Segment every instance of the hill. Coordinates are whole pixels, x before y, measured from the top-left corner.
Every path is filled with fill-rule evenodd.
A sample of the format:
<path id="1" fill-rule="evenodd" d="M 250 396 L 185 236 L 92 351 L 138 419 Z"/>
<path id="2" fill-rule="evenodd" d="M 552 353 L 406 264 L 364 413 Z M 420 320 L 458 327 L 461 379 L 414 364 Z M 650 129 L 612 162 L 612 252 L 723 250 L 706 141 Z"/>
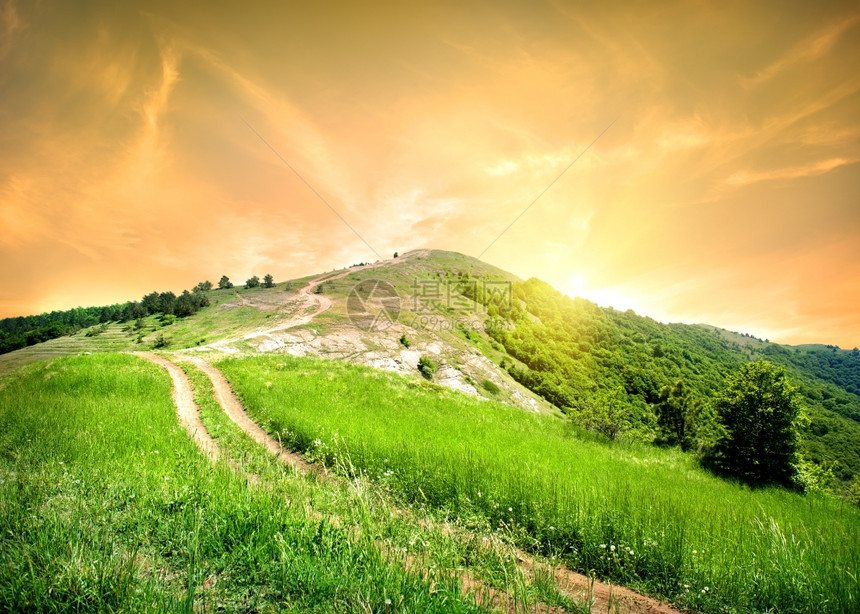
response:
<path id="1" fill-rule="evenodd" d="M 581 424 L 620 437 L 650 442 L 656 437 L 655 407 L 662 388 L 682 379 L 691 389 L 695 402 L 706 404 L 728 375 L 750 360 L 764 358 L 786 367 L 801 390 L 809 420 L 803 432 L 804 459 L 831 472 L 844 490 L 860 475 L 860 350 L 847 351 L 831 346 L 787 346 L 707 325 L 663 324 L 634 313 L 603 308 L 581 298 L 572 299 L 535 278 L 525 281 L 476 259 L 453 252 L 419 250 L 385 262 L 356 265 L 328 273 L 280 283 L 272 287 L 213 289 L 201 293 L 208 304 L 186 318 L 135 312 L 145 301 L 68 312 L 59 319 L 46 314 L 32 319 L 32 331 L 77 322 L 75 332 L 0 356 L 0 375 L 30 360 L 82 352 L 129 350 L 143 347 L 242 354 L 277 352 L 343 359 L 395 372 L 415 374 L 422 355 L 437 363 L 434 381 L 472 395 L 507 402 L 530 411 L 569 416 Z M 367 330 L 353 323 L 350 300 L 357 286 L 384 281 L 398 308 L 397 318 Z M 0 322 L 0 329 L 27 336 L 21 317 Z M 384 313 L 384 305 L 369 302 L 369 309 Z M 606 420 L 606 407 L 614 408 L 612 420 Z"/>
<path id="2" fill-rule="evenodd" d="M 86 603 L 93 609 L 188 609 L 334 611 L 591 611 L 607 611 L 620 597 L 631 612 L 677 612 L 656 597 L 688 611 L 855 611 L 858 603 L 858 509 L 812 488 L 805 495 L 775 487 L 753 488 L 714 476 L 678 448 L 656 446 L 655 410 L 664 388 L 681 379 L 702 406 L 737 368 L 761 356 L 785 365 L 800 386 L 810 419 L 803 442 L 805 458 L 820 486 L 829 469 L 847 486 L 856 480 L 856 353 L 823 346 L 792 348 L 705 325 L 666 324 L 566 297 L 538 279 L 523 280 L 462 254 L 423 250 L 261 288 L 197 289 L 188 295 L 198 307 L 184 316 L 169 312 L 175 296 L 78 311 L 61 336 L 0 355 L 0 607 L 17 610 Z M 143 357 L 167 368 L 174 385 L 175 414 L 170 402 L 170 380 Z M 17 320 L 13 334 L 28 339 L 28 322 Z M 49 314 L 30 320 L 37 330 L 53 324 Z M 131 350 L 156 350 L 138 357 L 117 354 Z"/>

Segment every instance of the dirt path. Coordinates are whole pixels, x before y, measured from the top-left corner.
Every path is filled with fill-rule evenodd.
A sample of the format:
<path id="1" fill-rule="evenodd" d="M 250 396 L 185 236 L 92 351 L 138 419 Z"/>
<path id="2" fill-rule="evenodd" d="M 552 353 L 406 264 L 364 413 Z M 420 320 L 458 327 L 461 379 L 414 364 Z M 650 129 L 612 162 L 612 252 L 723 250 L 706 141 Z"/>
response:
<path id="1" fill-rule="evenodd" d="M 188 433 L 194 443 L 213 461 L 217 460 L 219 456 L 219 448 L 216 440 L 211 437 L 201 421 L 198 407 L 194 400 L 193 392 L 190 382 L 184 372 L 172 362 L 160 356 L 147 352 L 134 352 L 133 354 L 156 364 L 165 369 L 169 374 L 173 382 L 173 398 L 179 420 Z"/>
<path id="2" fill-rule="evenodd" d="M 534 577 L 537 572 L 552 574 L 559 591 L 580 603 L 592 599 L 592 612 L 628 612 L 632 614 L 681 614 L 681 611 L 657 600 L 626 588 L 598 581 L 564 567 L 551 568 L 543 563 L 536 562 L 532 556 L 522 551 L 517 551 L 521 569 L 528 577 Z M 331 478 L 324 468 L 307 462 L 303 457 L 287 450 L 251 419 L 219 370 L 206 361 L 198 357 L 184 357 L 199 368 L 209 377 L 214 389 L 216 399 L 228 416 L 247 434 L 283 462 L 302 472 L 322 473 Z M 487 591 L 484 597 L 489 597 L 492 604 L 510 612 L 510 597 L 465 576 L 464 585 L 471 590 L 481 586 Z M 555 611 L 555 608 L 545 608 L 538 611 Z"/>
<path id="3" fill-rule="evenodd" d="M 333 274 L 329 273 L 323 274 L 307 282 L 303 287 L 299 289 L 297 295 L 301 305 L 294 315 L 274 327 L 249 333 L 240 338 L 226 339 L 189 349 L 193 351 L 198 351 L 204 349 L 213 349 L 228 353 L 234 353 L 238 351 L 230 345 L 239 342 L 269 336 L 275 333 L 299 326 L 306 325 L 319 315 L 329 310 L 333 306 L 333 301 L 323 294 L 316 294 L 313 289 L 325 282 L 341 279 L 353 273 L 364 270 L 369 270 L 390 264 L 390 259 L 376 263 L 353 267 L 339 273 Z M 427 255 L 428 250 L 419 250 L 400 256 L 400 261 Z M 250 304 L 236 292 L 243 305 Z"/>
<path id="4" fill-rule="evenodd" d="M 291 452 L 282 447 L 280 443 L 255 423 L 246 413 L 241 403 L 235 395 L 221 372 L 203 359 L 196 357 L 187 357 L 186 359 L 194 364 L 209 377 L 213 387 L 216 400 L 230 419 L 240 427 L 245 433 L 275 456 L 282 462 L 291 466 L 297 471 L 319 473 L 320 468 L 307 462 L 299 455 Z"/>

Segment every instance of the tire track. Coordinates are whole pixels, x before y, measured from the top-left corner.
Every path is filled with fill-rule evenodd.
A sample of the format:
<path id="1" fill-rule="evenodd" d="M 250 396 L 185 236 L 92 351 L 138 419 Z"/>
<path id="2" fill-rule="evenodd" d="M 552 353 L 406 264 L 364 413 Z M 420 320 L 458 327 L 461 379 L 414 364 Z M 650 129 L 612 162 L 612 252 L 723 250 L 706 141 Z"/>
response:
<path id="1" fill-rule="evenodd" d="M 226 414 L 240 429 L 284 464 L 290 465 L 296 471 L 308 473 L 328 473 L 317 465 L 309 463 L 300 455 L 286 449 L 248 416 L 245 410 L 221 372 L 206 361 L 198 357 L 183 357 L 207 375 L 212 384 L 216 400 Z"/>
<path id="2" fill-rule="evenodd" d="M 217 441 L 211 437 L 200 419 L 199 408 L 194 400 L 193 390 L 190 382 L 185 374 L 176 364 L 165 358 L 149 352 L 133 352 L 134 355 L 149 361 L 165 369 L 171 377 L 173 384 L 172 395 L 179 420 L 197 447 L 207 455 L 213 462 L 219 460 L 220 450 Z"/>
<path id="3" fill-rule="evenodd" d="M 535 578 L 539 574 L 551 574 L 558 591 L 579 602 L 591 601 L 591 612 L 608 612 L 621 610 L 633 614 L 681 614 L 681 611 L 665 603 L 622 586 L 605 583 L 562 566 L 552 567 L 540 562 L 524 551 L 517 549 L 516 554 L 520 568 L 527 577 Z M 190 361 L 208 376 L 212 384 L 216 399 L 223 410 L 248 436 L 265 448 L 280 461 L 291 466 L 298 472 L 319 474 L 329 479 L 338 479 L 321 466 L 307 462 L 301 455 L 287 450 L 249 417 L 224 376 L 218 369 L 200 357 L 183 356 L 184 360 Z M 489 599 L 491 607 L 498 607 L 507 612 L 518 611 L 515 601 L 505 592 L 488 586 L 464 572 L 461 576 L 465 589 L 483 593 L 483 599 Z M 561 612 L 558 608 L 537 605 L 531 612 Z"/>

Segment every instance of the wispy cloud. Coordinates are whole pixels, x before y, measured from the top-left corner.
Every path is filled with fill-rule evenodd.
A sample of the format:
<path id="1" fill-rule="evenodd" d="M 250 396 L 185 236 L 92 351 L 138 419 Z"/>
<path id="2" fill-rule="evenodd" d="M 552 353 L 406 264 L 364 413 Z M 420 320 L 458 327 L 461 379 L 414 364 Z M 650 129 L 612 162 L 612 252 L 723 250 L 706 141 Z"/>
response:
<path id="1" fill-rule="evenodd" d="M 780 180 L 788 180 L 821 175 L 842 166 L 857 163 L 857 159 L 833 158 L 806 165 L 763 171 L 742 171 L 732 174 L 725 182 L 731 185 L 745 185 L 763 181 Z"/>
<path id="2" fill-rule="evenodd" d="M 844 34 L 854 28 L 860 21 L 860 15 L 853 15 L 847 19 L 843 17 L 836 22 L 814 33 L 810 36 L 794 45 L 788 52 L 751 78 L 745 81 L 752 85 L 757 85 L 770 80 L 785 71 L 793 67 L 810 63 L 827 55 Z"/>
<path id="3" fill-rule="evenodd" d="M 8 53 L 13 43 L 13 37 L 15 33 L 21 26 L 21 24 L 17 8 L 13 0 L 7 0 L 0 8 L 0 61 Z"/>

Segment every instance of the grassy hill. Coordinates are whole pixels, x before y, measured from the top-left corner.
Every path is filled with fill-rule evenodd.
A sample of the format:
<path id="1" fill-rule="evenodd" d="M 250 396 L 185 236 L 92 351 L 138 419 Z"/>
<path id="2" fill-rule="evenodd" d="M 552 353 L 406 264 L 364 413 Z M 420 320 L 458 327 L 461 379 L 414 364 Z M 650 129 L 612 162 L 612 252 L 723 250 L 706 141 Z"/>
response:
<path id="1" fill-rule="evenodd" d="M 860 512 L 825 496 L 801 496 L 777 488 L 753 490 L 712 477 L 681 452 L 637 444 L 611 444 L 555 417 L 530 414 L 503 405 L 477 400 L 430 384 L 347 364 L 281 356 L 223 360 L 219 364 L 254 419 L 293 448 L 352 477 L 366 476 L 383 485 L 399 502 L 427 507 L 451 521 L 511 535 L 522 548 L 558 557 L 574 568 L 667 598 L 680 606 L 698 611 L 852 611 L 858 607 L 860 596 L 850 574 L 860 566 Z"/>
<path id="2" fill-rule="evenodd" d="M 690 611 L 855 611 L 860 608 L 858 508 L 820 492 L 796 493 L 777 488 L 751 489 L 703 471 L 692 454 L 652 445 L 656 434 L 655 410 L 662 388 L 682 379 L 704 407 L 728 376 L 750 360 L 765 358 L 786 367 L 802 393 L 809 424 L 804 428 L 803 456 L 849 486 L 860 474 L 860 352 L 824 346 L 785 346 L 705 325 L 667 324 L 564 296 L 539 280 L 524 281 L 464 254 L 418 250 L 395 260 L 343 269 L 266 288 L 205 290 L 205 306 L 185 318 L 142 312 L 129 304 L 67 313 L 64 322 L 86 323 L 96 314 L 118 316 L 0 356 L 0 603 L 13 610 L 106 610 L 483 611 L 475 586 L 513 596 L 519 611 L 532 611 L 535 602 L 572 612 L 585 611 L 550 578 L 558 564 L 666 599 Z M 331 483 L 297 475 L 274 460 L 224 416 L 203 373 L 185 362 L 203 423 L 223 452 L 213 468 L 178 425 L 166 374 L 140 359 L 116 352 L 154 348 L 175 357 L 204 355 L 225 374 L 254 420 L 285 445 L 341 477 Z M 349 301 L 358 283 L 380 280 L 390 283 L 401 300 L 397 321 L 378 331 L 355 328 Z M 7 326 L 16 339 L 34 340 L 22 319 Z M 522 569 L 524 555 L 539 557 L 546 574 Z M 432 359 L 438 369 L 419 374 L 418 359 Z M 37 332 L 52 328 L 51 318 L 33 318 Z"/>
<path id="3" fill-rule="evenodd" d="M 428 354 L 446 370 L 447 383 L 479 395 L 547 413 L 562 412 L 588 426 L 594 425 L 586 419 L 595 408 L 612 407 L 619 416 L 619 436 L 652 442 L 656 431 L 654 410 L 661 388 L 682 380 L 692 389 L 695 400 L 705 405 L 730 374 L 748 361 L 764 358 L 786 367 L 802 392 L 809 421 L 803 432 L 804 459 L 834 473 L 838 488 L 848 488 L 860 475 L 860 353 L 827 346 L 786 346 L 706 325 L 662 324 L 634 313 L 599 307 L 583 299 L 571 299 L 536 279 L 523 281 L 506 272 L 463 254 L 423 249 L 369 268 L 352 267 L 278 284 L 273 288 L 214 290 L 205 292 L 209 305 L 193 315 L 165 323 L 158 314 L 123 322 L 104 322 L 46 342 L 0 356 L 0 376 L 29 361 L 83 352 L 118 351 L 160 346 L 170 350 L 203 346 L 225 340 L 229 350 L 246 354 L 268 349 L 243 335 L 285 322 L 298 311 L 297 291 L 312 278 L 321 280 L 319 288 L 333 305 L 309 324 L 297 327 L 271 345 L 278 351 L 341 358 L 414 374 L 418 354 Z M 389 282 L 401 298 L 398 322 L 388 331 L 357 332 L 348 315 L 348 295 L 355 286 L 372 279 Z M 510 290 L 510 309 L 498 311 L 500 297 L 479 296 L 483 283 Z M 80 310 L 72 310 L 63 321 L 86 321 Z M 397 341 L 403 334 L 411 343 L 411 356 Z M 50 325 L 45 319 L 34 320 L 34 326 Z M 111 313 L 123 313 L 123 306 L 113 306 Z M 487 360 L 479 365 L 475 353 Z"/>

